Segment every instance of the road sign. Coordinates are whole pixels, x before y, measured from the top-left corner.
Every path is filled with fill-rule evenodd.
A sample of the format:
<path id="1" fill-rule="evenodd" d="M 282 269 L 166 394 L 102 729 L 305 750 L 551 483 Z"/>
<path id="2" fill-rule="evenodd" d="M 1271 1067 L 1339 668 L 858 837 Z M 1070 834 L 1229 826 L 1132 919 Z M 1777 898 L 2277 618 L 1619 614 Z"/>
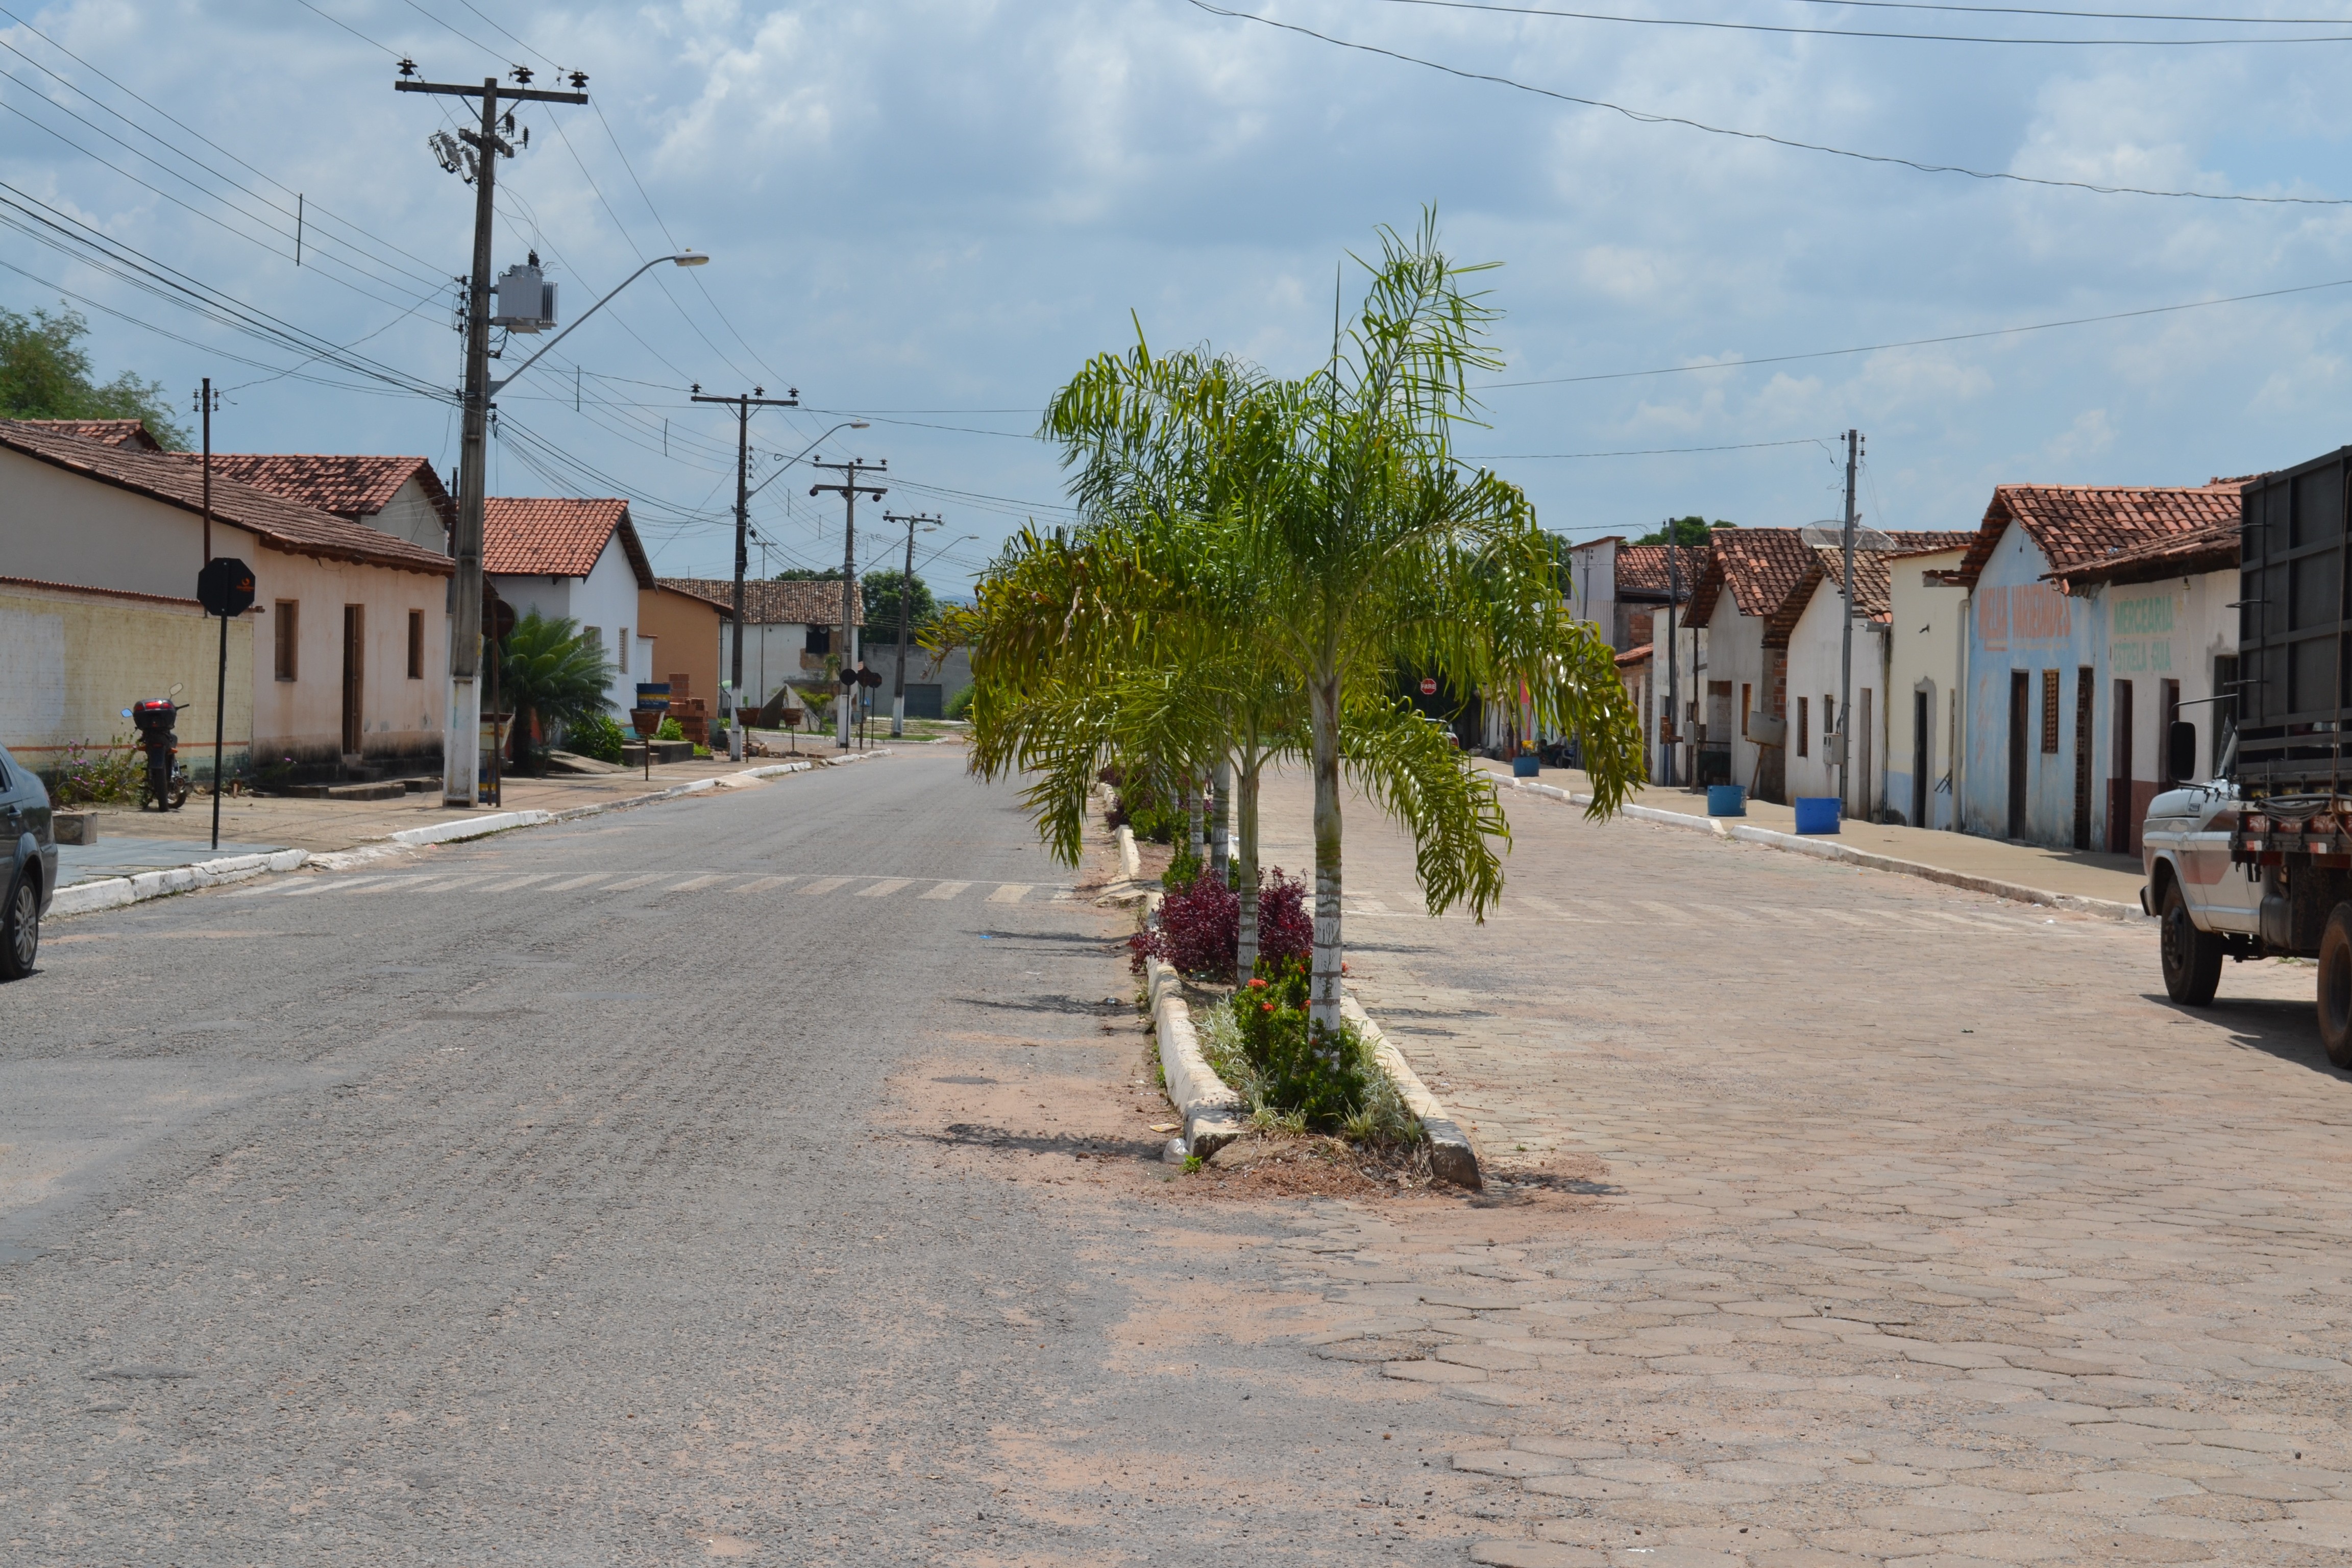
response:
<path id="1" fill-rule="evenodd" d="M 255 585 L 252 571 L 242 562 L 232 558 L 216 558 L 207 563 L 199 574 L 197 597 L 208 614 L 226 617 L 241 614 L 254 604 Z"/>
<path id="2" fill-rule="evenodd" d="M 1438 683 L 1435 679 L 1424 677 L 1420 682 L 1420 693 L 1425 697 L 1434 697 L 1438 690 Z"/>

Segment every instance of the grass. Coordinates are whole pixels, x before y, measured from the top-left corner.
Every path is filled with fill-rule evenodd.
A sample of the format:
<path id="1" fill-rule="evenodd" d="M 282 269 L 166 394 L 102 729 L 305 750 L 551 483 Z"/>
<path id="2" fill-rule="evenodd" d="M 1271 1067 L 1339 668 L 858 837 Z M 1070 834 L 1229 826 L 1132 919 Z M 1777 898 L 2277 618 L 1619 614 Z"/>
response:
<path id="1" fill-rule="evenodd" d="M 1203 1057 L 1221 1079 L 1236 1091 L 1250 1107 L 1252 1127 L 1259 1131 L 1303 1134 L 1307 1131 L 1304 1114 L 1269 1103 L 1265 1081 L 1246 1053 L 1239 1026 L 1226 1002 L 1225 993 L 1192 1008 L 1193 1026 Z M 1375 1064 L 1368 1098 L 1343 1121 L 1341 1133 L 1349 1142 L 1370 1146 L 1409 1145 L 1422 1142 L 1425 1131 L 1404 1100 L 1394 1080 Z"/>

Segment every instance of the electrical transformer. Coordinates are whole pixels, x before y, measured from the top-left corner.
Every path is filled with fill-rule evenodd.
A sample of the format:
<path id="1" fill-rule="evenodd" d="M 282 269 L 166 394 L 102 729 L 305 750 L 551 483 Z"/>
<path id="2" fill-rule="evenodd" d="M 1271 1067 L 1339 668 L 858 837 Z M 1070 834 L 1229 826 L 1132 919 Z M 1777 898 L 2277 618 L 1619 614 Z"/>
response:
<path id="1" fill-rule="evenodd" d="M 509 267 L 494 283 L 495 302 L 489 324 L 516 332 L 535 333 L 552 328 L 556 321 L 556 282 L 544 279 L 535 255 L 529 263 Z"/>

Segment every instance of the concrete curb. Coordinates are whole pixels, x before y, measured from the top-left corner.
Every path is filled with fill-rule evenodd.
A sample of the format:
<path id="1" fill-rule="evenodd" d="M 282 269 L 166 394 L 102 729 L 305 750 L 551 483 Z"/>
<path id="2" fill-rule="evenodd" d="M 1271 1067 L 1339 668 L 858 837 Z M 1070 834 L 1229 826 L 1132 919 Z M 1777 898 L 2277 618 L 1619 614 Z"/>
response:
<path id="1" fill-rule="evenodd" d="M 1483 1190 L 1483 1180 L 1476 1152 L 1467 1134 L 1429 1089 L 1402 1055 L 1351 993 L 1342 993 L 1342 1016 L 1356 1026 L 1373 1047 L 1376 1059 L 1396 1083 L 1409 1109 L 1419 1119 L 1429 1140 L 1432 1173 L 1436 1179 L 1473 1191 Z"/>
<path id="2" fill-rule="evenodd" d="M 1131 881 L 1139 879 L 1140 875 L 1139 853 L 1132 831 L 1129 826 L 1123 825 L 1115 831 L 1121 880 Z"/>
<path id="3" fill-rule="evenodd" d="M 1154 956 L 1145 958 L 1147 987 L 1166 1091 L 1183 1119 L 1183 1149 L 1192 1157 L 1205 1159 L 1247 1131 L 1247 1110 L 1239 1094 L 1223 1082 L 1201 1052 L 1177 971 Z M 1147 921 L 1157 921 L 1160 895 L 1155 892 L 1147 903 Z"/>
<path id="4" fill-rule="evenodd" d="M 2147 918 L 2137 904 L 2053 891 L 1857 849 L 1828 839 L 1799 836 L 1718 818 L 1696 816 L 1631 804 L 1622 808 L 1622 815 L 1637 820 L 1709 833 L 1717 837 L 1924 879 L 2011 900 L 2120 921 L 2140 921 Z M 1510 787 L 1578 805 L 1588 805 L 1591 798 L 1552 786 L 1510 778 Z"/>
<path id="5" fill-rule="evenodd" d="M 51 918 L 68 917 L 121 907 L 173 894 L 234 882 L 275 871 L 289 871 L 305 863 L 309 852 L 297 848 L 272 853 L 237 856 L 132 876 L 70 885 L 55 893 L 48 913 Z"/>

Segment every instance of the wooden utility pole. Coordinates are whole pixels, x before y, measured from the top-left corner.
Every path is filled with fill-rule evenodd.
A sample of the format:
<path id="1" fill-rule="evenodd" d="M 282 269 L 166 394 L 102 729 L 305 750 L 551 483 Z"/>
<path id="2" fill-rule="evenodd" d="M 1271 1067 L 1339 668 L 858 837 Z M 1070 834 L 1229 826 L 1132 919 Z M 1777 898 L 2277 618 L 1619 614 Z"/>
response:
<path id="1" fill-rule="evenodd" d="M 845 679 L 836 685 L 837 744 L 845 752 L 850 748 L 855 669 L 852 649 L 853 625 L 858 588 L 855 572 L 855 500 L 860 492 L 879 499 L 887 493 L 887 489 L 858 484 L 861 472 L 887 471 L 887 458 L 869 466 L 857 458 L 842 464 L 813 460 L 812 467 L 842 472 L 844 483 L 811 486 L 810 496 L 829 492 L 842 494 L 845 503 L 844 578 L 839 641 L 840 674 Z"/>
<path id="2" fill-rule="evenodd" d="M 457 519 L 452 552 L 456 563 L 448 602 L 450 688 L 444 731 L 445 805 L 472 807 L 478 800 L 483 524 L 488 385 L 488 328 L 495 174 L 498 159 L 514 152 L 498 133 L 501 100 L 586 104 L 586 92 L 530 89 L 529 70 L 517 68 L 518 86 L 502 89 L 497 78 L 485 79 L 479 87 L 411 80 L 415 63 L 403 59 L 395 90 L 479 100 L 479 132 L 461 131 L 460 137 L 475 153 L 468 175 L 477 189 L 471 271 L 467 282 L 467 334 Z M 585 73 L 573 72 L 570 78 L 575 89 L 585 89 Z"/>
<path id="3" fill-rule="evenodd" d="M 1854 556 L 1856 545 L 1856 474 L 1861 438 L 1857 430 L 1846 431 L 1844 508 L 1843 530 L 1843 626 L 1842 635 L 1840 707 L 1834 731 L 1839 797 L 1842 816 L 1854 805 L 1849 787 L 1853 690 L 1852 686 L 1853 637 L 1854 605 Z M 1867 802 L 1858 804 L 1866 816 Z"/>
<path id="4" fill-rule="evenodd" d="M 738 761 L 744 755 L 742 724 L 733 721 L 731 711 L 740 710 L 742 701 L 743 659 L 742 643 L 745 633 L 746 601 L 745 580 L 748 560 L 748 419 L 752 407 L 798 407 L 796 394 L 784 399 L 765 399 L 764 387 L 755 386 L 752 393 L 731 397 L 701 394 L 697 385 L 690 397 L 694 403 L 731 405 L 737 411 L 739 423 L 738 483 L 732 607 L 733 626 L 730 683 L 731 702 L 721 705 L 730 709 L 730 755 Z M 767 694 L 762 690 L 757 700 L 763 701 Z"/>

